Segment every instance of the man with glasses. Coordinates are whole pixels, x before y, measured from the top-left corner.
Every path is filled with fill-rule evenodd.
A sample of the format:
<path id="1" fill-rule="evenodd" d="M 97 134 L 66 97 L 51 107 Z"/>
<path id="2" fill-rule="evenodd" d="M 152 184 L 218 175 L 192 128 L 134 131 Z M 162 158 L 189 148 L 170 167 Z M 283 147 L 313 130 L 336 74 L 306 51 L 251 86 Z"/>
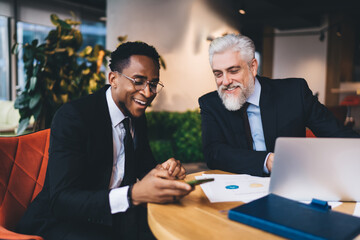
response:
<path id="1" fill-rule="evenodd" d="M 274 158 L 274 145 L 277 137 L 305 137 L 306 127 L 310 128 L 317 137 L 359 137 L 359 135 L 350 129 L 344 128 L 343 124 L 338 122 L 333 115 L 312 93 L 304 79 L 271 79 L 257 75 L 258 64 L 255 58 L 255 47 L 253 41 L 247 37 L 242 35 L 230 34 L 213 40 L 209 49 L 209 59 L 218 90 L 204 95 L 199 100 L 201 110 L 203 149 L 204 157 L 209 168 L 222 170 L 237 173 L 249 174 L 259 176 L 268 176 L 271 171 Z"/>
<path id="2" fill-rule="evenodd" d="M 46 239 L 154 239 L 147 225 L 146 202 L 164 203 L 176 201 L 192 191 L 191 185 L 175 180 L 185 178 L 185 170 L 179 161 L 172 158 L 157 166 L 148 143 L 145 110 L 164 86 L 159 80 L 159 55 L 153 47 L 141 42 L 128 42 L 119 46 L 111 55 L 110 72 L 108 78 L 110 85 L 91 95 L 64 105 L 56 114 L 53 121 L 51 131 L 48 168 L 44 188 L 29 207 L 18 227 L 19 232 L 43 236 Z"/>

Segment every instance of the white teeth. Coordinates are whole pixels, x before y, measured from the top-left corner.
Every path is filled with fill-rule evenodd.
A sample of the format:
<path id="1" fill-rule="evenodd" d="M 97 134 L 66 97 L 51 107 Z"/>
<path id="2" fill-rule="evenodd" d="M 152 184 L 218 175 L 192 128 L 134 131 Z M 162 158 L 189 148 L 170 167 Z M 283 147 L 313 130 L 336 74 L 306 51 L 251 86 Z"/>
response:
<path id="1" fill-rule="evenodd" d="M 228 88 L 225 90 L 230 90 L 230 91 L 236 88 L 237 87 L 230 87 L 232 88 Z"/>
<path id="2" fill-rule="evenodd" d="M 136 99 L 134 99 L 135 101 L 136 102 L 142 105 L 146 105 L 146 102 Z"/>

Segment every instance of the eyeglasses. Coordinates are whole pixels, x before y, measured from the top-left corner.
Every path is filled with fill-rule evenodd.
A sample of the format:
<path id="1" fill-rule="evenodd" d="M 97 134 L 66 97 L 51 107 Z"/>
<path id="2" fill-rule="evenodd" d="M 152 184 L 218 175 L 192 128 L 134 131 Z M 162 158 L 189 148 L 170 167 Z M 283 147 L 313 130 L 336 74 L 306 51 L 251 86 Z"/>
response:
<path id="1" fill-rule="evenodd" d="M 132 78 L 124 74 L 117 71 L 113 71 L 123 76 L 134 83 L 134 88 L 138 91 L 144 90 L 147 86 L 148 84 L 151 92 L 154 93 L 158 93 L 161 91 L 164 86 L 162 82 L 158 81 L 159 82 L 152 82 L 139 77 L 135 78 Z"/>

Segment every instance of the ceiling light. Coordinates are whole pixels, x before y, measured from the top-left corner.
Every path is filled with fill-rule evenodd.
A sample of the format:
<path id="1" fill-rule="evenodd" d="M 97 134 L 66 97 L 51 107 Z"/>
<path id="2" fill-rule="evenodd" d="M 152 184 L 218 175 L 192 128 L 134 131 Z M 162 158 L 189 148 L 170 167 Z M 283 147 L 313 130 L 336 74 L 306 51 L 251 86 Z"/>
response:
<path id="1" fill-rule="evenodd" d="M 239 13 L 243 15 L 247 14 L 246 13 L 246 12 L 242 7 L 240 10 L 239 8 Z"/>

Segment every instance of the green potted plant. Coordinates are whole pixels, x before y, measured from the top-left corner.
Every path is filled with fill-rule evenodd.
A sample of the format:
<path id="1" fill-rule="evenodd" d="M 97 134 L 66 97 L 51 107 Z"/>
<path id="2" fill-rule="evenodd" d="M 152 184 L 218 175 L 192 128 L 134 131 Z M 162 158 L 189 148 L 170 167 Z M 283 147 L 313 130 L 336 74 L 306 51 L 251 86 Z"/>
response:
<path id="1" fill-rule="evenodd" d="M 97 45 L 93 47 L 89 46 L 85 47 L 82 51 L 79 51 L 82 44 L 82 34 L 76 27 L 82 23 L 70 19 L 60 20 L 57 15 L 52 14 L 50 18 L 56 28 L 50 31 L 47 36 L 45 43 L 39 45 L 37 39 L 23 45 L 23 59 L 26 72 L 25 86 L 22 92 L 15 100 L 15 108 L 19 110 L 21 117 L 19 121 L 18 134 L 22 134 L 27 127 L 31 116 L 35 118 L 34 131 L 42 129 L 49 128 L 53 117 L 58 108 L 63 104 L 69 101 L 92 93 L 104 86 L 106 78 L 104 71 L 100 71 L 101 65 L 107 66 L 107 62 L 106 57 L 111 54 L 103 46 Z M 18 49 L 19 43 L 14 45 L 12 52 L 16 54 Z"/>

